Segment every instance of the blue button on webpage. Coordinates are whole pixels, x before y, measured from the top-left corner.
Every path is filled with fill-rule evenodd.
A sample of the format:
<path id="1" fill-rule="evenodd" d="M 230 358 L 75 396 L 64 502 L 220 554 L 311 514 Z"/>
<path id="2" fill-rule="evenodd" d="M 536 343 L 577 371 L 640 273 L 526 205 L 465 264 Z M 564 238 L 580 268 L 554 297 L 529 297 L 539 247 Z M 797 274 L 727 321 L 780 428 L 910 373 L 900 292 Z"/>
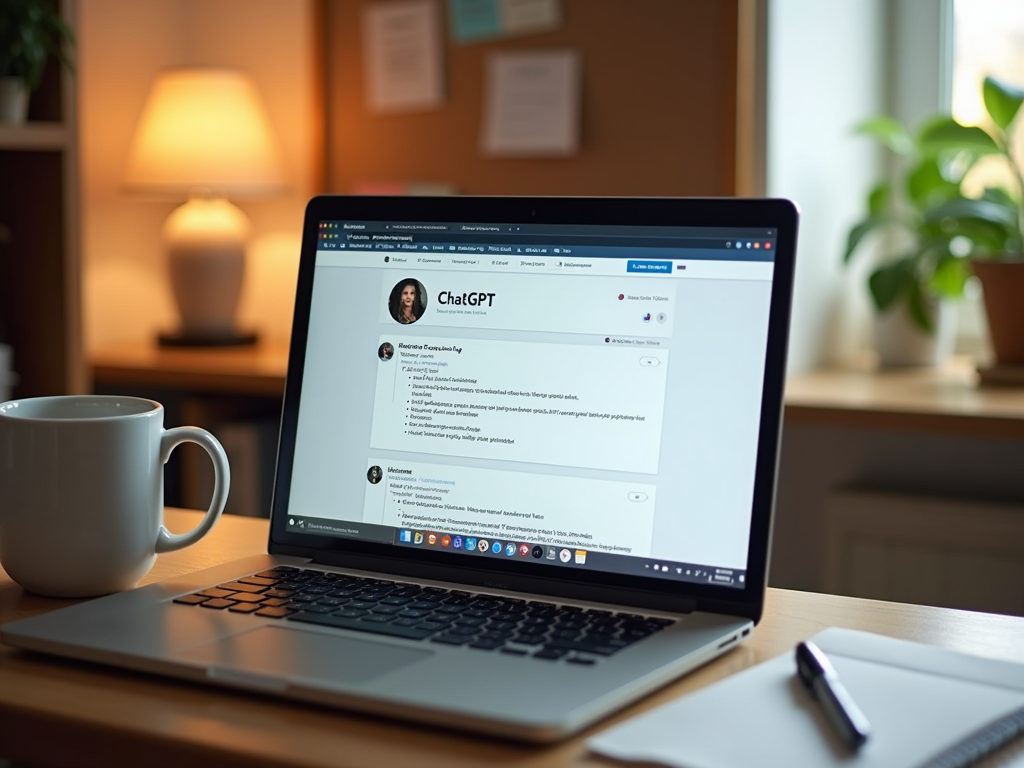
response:
<path id="1" fill-rule="evenodd" d="M 667 274 L 672 272 L 672 261 L 667 261 L 627 260 L 627 273 L 660 273 Z"/>

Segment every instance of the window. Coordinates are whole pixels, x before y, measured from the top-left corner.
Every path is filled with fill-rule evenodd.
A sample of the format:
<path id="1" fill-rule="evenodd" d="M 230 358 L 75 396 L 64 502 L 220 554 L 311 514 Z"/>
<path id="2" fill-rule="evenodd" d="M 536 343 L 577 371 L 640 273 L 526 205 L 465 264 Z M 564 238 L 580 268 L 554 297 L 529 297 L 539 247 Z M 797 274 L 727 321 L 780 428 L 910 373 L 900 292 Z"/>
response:
<path id="1" fill-rule="evenodd" d="M 953 8 L 953 40 L 951 90 L 952 115 L 961 124 L 972 125 L 982 124 L 988 119 L 983 102 L 981 84 L 985 77 L 992 76 L 1019 87 L 1024 87 L 1024 14 L 1020 0 L 955 0 Z M 980 287 L 972 281 L 967 287 L 967 300 L 961 314 L 960 342 L 962 350 L 976 354 L 981 352 L 980 343 L 985 334 L 981 327 Z M 987 186 L 1003 186 L 1011 190 L 1014 186 L 1005 163 L 993 158 L 982 160 L 965 179 L 965 188 L 968 194 L 977 195 Z M 1024 130 L 1018 130 L 1013 140 L 1015 157 L 1020 161 L 1024 156 Z"/>
<path id="2" fill-rule="evenodd" d="M 965 124 L 978 124 L 984 119 L 985 113 L 979 86 L 983 78 L 990 75 L 1010 83 L 1024 87 L 1024 8 L 1019 0 L 956 0 L 954 7 L 954 44 L 952 90 L 952 106 L 954 118 Z"/>

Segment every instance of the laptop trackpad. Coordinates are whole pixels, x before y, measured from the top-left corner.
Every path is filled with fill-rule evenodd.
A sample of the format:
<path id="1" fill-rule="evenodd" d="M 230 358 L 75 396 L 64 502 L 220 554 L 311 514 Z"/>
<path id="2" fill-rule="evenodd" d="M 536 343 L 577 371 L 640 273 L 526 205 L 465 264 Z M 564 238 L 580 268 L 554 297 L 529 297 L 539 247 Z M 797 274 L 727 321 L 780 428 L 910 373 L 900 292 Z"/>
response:
<path id="1" fill-rule="evenodd" d="M 322 683 L 360 684 L 435 654 L 425 649 L 405 648 L 383 643 L 285 627 L 261 627 L 253 630 L 192 648 L 182 654 L 185 658 L 208 665 L 208 676 L 255 687 L 284 690 L 288 679 L 301 679 Z"/>

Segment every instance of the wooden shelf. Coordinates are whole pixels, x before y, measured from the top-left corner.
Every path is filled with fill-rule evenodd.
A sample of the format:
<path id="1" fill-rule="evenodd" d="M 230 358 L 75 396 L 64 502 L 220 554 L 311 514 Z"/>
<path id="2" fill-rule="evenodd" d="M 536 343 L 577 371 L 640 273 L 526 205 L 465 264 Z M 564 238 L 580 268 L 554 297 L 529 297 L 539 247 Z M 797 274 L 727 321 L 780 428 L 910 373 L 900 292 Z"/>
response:
<path id="1" fill-rule="evenodd" d="M 16 398 L 84 392 L 86 388 L 81 339 L 79 221 L 76 91 L 71 73 L 50 56 L 38 88 L 30 95 L 28 122 L 18 125 L 0 124 L 0 223 L 5 231 L 0 246 L 0 331 L 13 349 L 13 365 L 20 379 L 12 394 Z M 51 0 L 73 30 L 75 26 L 76 0 Z"/>
<path id="2" fill-rule="evenodd" d="M 162 348 L 153 343 L 136 343 L 97 349 L 89 356 L 94 384 L 130 385 L 197 392 L 279 396 L 283 395 L 289 348 L 283 343 L 263 343 L 248 347 L 206 348 Z"/>
<path id="3" fill-rule="evenodd" d="M 64 124 L 56 122 L 41 122 L 27 122 L 20 125 L 0 124 L 0 150 L 59 151 L 66 149 L 70 141 L 71 133 Z"/>
<path id="4" fill-rule="evenodd" d="M 866 360 L 856 361 L 848 366 L 825 369 L 791 377 L 786 381 L 785 410 L 787 423 L 804 423 L 972 435 L 982 437 L 1024 438 L 1024 388 L 1008 387 L 980 387 L 973 360 L 967 358 L 955 358 L 942 367 L 880 370 Z"/>

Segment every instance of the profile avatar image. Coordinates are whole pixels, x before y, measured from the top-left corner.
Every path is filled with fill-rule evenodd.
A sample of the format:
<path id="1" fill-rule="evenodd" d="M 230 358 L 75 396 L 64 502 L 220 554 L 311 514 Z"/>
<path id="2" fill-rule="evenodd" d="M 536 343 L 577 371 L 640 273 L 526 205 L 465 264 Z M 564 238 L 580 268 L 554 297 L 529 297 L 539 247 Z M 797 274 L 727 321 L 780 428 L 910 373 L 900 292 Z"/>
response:
<path id="1" fill-rule="evenodd" d="M 420 282 L 411 278 L 407 278 L 395 285 L 390 294 L 388 307 L 390 314 L 395 321 L 401 324 L 412 324 L 422 317 L 426 308 L 426 290 Z"/>
<path id="2" fill-rule="evenodd" d="M 391 342 L 383 342 L 378 349 L 378 356 L 381 361 L 388 361 L 393 358 L 395 349 Z"/>
<path id="3" fill-rule="evenodd" d="M 382 480 L 383 474 L 381 467 L 377 465 L 372 465 L 367 472 L 367 479 L 370 483 L 375 485 Z"/>

